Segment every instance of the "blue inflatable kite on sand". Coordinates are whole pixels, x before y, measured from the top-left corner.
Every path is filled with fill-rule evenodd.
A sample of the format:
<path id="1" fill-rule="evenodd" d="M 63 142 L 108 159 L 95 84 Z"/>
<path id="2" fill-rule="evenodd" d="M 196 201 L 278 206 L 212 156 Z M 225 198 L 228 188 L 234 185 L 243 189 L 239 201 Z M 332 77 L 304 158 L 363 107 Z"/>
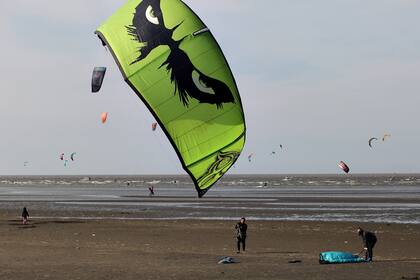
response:
<path id="1" fill-rule="evenodd" d="M 365 259 L 353 254 L 348 252 L 331 251 L 329 252 L 324 252 L 320 253 L 319 259 L 319 263 L 322 264 L 329 264 L 348 263 L 353 263 L 366 262 L 366 260 Z"/>

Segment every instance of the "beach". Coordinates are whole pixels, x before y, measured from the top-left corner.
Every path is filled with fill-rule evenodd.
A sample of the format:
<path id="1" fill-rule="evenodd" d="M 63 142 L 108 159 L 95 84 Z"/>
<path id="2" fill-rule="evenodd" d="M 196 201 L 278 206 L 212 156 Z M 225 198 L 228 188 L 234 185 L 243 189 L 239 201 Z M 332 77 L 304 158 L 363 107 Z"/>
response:
<path id="1" fill-rule="evenodd" d="M 0 279 L 405 279 L 417 279 L 420 275 L 420 260 L 419 256 L 420 236 L 420 225 L 384 224 L 359 224 L 343 222 L 314 222 L 248 221 L 249 228 L 246 253 L 236 254 L 233 221 L 169 220 L 162 221 L 152 220 L 112 220 L 54 219 L 32 219 L 29 225 L 22 225 L 20 220 L 3 211 L 0 215 L 0 224 L 2 245 L 0 249 Z M 330 265 L 319 265 L 318 254 L 323 251 L 336 250 L 357 252 L 363 247 L 355 231 L 359 225 L 377 233 L 379 241 L 374 251 L 375 259 L 373 263 Z M 218 260 L 224 256 L 234 257 L 240 263 L 230 264 L 217 264 Z M 302 261 L 299 263 L 289 263 L 289 261 Z"/>
<path id="2" fill-rule="evenodd" d="M 0 279 L 236 279 L 420 279 L 420 180 L 418 175 L 397 176 L 393 175 L 369 176 L 345 176 L 227 176 L 220 186 L 216 186 L 202 199 L 197 198 L 193 187 L 185 177 L 94 177 L 87 179 L 83 177 L 8 177 L 0 180 Z M 363 246 L 356 230 L 358 225 L 377 234 L 379 240 L 374 250 L 374 263 L 320 265 L 318 261 L 320 251 L 343 251 L 359 253 Z M 234 226 L 241 216 L 247 217 L 248 228 L 247 251 L 237 255 Z M 23 206 L 27 206 L 31 217 L 29 225 L 22 225 L 20 216 Z M 233 257 L 239 263 L 231 264 L 217 264 L 223 256 Z M 147 186 L 155 185 L 156 195 L 149 198 Z"/>

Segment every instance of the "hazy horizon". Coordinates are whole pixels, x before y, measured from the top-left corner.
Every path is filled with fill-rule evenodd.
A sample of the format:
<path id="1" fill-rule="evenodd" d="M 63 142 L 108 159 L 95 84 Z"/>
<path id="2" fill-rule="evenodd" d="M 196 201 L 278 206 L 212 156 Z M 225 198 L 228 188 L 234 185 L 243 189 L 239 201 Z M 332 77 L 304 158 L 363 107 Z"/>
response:
<path id="1" fill-rule="evenodd" d="M 347 174 L 337 173 L 229 173 L 225 174 L 222 178 L 232 176 L 280 176 L 278 177 L 289 176 L 335 176 L 344 178 L 348 177 L 367 176 L 420 176 L 420 172 L 416 173 L 351 173 Z M 0 178 L 9 177 L 58 177 L 56 178 L 65 177 L 79 177 L 83 176 L 98 177 L 137 177 L 144 177 L 151 176 L 149 177 L 164 176 L 181 176 L 189 178 L 189 175 L 184 173 L 176 173 L 172 174 L 168 173 L 134 174 L 116 174 L 112 173 L 102 174 L 97 174 L 81 173 L 79 174 L 44 174 L 28 175 L 24 174 L 12 175 L 0 175 Z"/>

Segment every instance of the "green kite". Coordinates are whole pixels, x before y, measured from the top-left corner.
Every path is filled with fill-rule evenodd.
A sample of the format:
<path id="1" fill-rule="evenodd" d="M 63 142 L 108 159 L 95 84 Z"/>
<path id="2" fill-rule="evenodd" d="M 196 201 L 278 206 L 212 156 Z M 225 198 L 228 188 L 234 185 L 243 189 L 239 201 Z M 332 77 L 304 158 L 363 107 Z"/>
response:
<path id="1" fill-rule="evenodd" d="M 218 44 L 206 26 L 191 9 L 180 0 L 130 0 L 107 20 L 96 32 L 103 44 L 108 46 L 125 80 L 145 104 L 156 119 L 173 146 L 184 168 L 194 181 L 199 197 L 203 196 L 213 184 L 217 182 L 237 160 L 244 146 L 246 129 L 242 105 L 236 83 L 225 58 Z"/>

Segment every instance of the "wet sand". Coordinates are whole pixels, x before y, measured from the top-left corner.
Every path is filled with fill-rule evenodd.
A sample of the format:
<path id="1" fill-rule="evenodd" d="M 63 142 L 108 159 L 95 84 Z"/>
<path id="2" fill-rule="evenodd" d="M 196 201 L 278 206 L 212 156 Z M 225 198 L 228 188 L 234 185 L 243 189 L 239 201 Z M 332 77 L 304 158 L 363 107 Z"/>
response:
<path id="1" fill-rule="evenodd" d="M 10 185 L 0 183 L 0 211 L 8 211 L 16 216 L 16 210 L 26 206 L 38 216 L 53 217 L 64 211 L 75 217 L 81 211 L 92 217 L 99 212 L 101 217 L 108 216 L 136 219 L 162 218 L 167 219 L 187 219 L 236 220 L 240 215 L 260 220 L 283 221 L 316 221 L 398 223 L 413 223 L 420 224 L 420 186 L 406 186 L 401 183 L 397 186 L 300 186 L 290 187 L 273 185 L 283 182 L 280 176 L 271 186 L 264 187 L 235 185 L 235 180 L 232 185 L 215 187 L 202 200 L 196 197 L 195 189 L 191 185 L 175 184 L 158 184 L 155 189 L 156 197 L 149 197 L 147 187 L 133 185 L 127 186 L 119 186 L 110 179 L 103 182 L 112 182 L 107 185 L 98 185 L 101 181 L 95 184 L 62 180 L 53 181 L 49 180 L 44 184 L 21 180 L 20 184 Z M 307 183 L 312 182 L 323 183 L 315 178 L 309 177 Z M 338 184 L 343 181 L 333 181 Z M 253 182 L 241 182 L 249 184 Z"/>
<path id="2" fill-rule="evenodd" d="M 388 224 L 361 224 L 368 230 L 376 231 L 379 240 L 375 251 L 375 262 L 371 263 L 330 265 L 319 265 L 318 260 L 319 252 L 333 250 L 356 252 L 361 250 L 361 242 L 355 233 L 355 228 L 360 224 L 341 222 L 310 222 L 248 221 L 249 228 L 248 247 L 246 253 L 236 254 L 234 236 L 233 221 L 172 220 L 168 221 L 144 220 L 94 220 L 62 219 L 58 216 L 69 216 L 75 213 L 55 213 L 54 218 L 34 218 L 29 225 L 23 226 L 18 218 L 3 209 L 0 213 L 0 233 L 2 245 L 0 249 L 0 279 L 324 279 L 405 279 L 420 279 L 420 225 Z M 222 256 L 232 256 L 241 263 L 220 266 L 217 262 Z M 288 263 L 298 259 L 302 263 Z M 101 216 L 101 211 L 93 216 Z"/>

